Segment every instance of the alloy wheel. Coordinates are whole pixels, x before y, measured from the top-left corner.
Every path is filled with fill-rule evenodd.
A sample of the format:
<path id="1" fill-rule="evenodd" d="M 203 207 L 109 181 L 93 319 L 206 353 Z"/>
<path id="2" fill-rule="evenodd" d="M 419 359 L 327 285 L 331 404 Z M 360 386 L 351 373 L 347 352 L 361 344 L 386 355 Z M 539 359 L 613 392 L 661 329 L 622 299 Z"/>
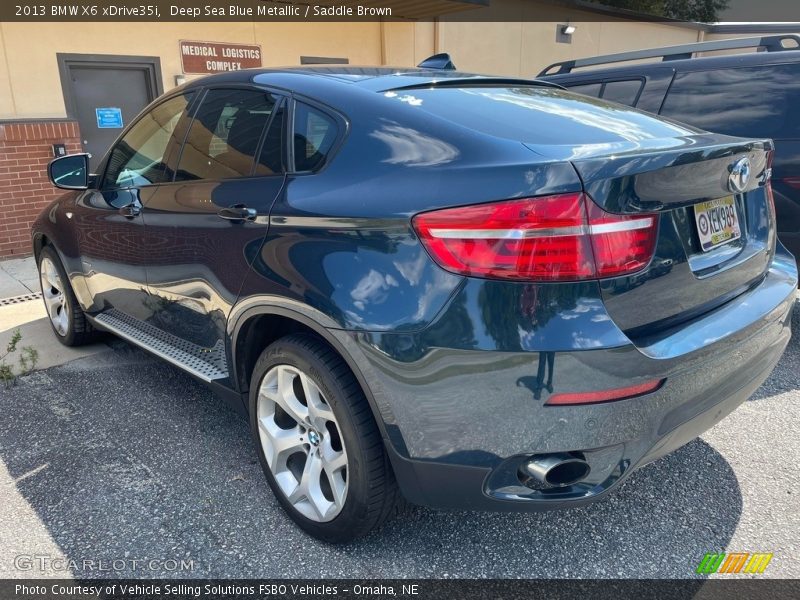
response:
<path id="1" fill-rule="evenodd" d="M 348 460 L 338 422 L 332 410 L 319 387 L 306 373 L 291 365 L 276 365 L 264 375 L 258 390 L 257 413 L 259 436 L 268 466 L 280 489 L 294 508 L 307 518 L 317 522 L 326 522 L 335 518 L 343 509 L 348 489 L 347 472 Z"/>
<path id="2" fill-rule="evenodd" d="M 53 261 L 47 257 L 43 257 L 40 263 L 40 278 L 43 297 L 48 314 L 52 324 L 57 333 L 61 336 L 66 336 L 69 322 L 68 305 L 65 293 L 65 286 Z"/>

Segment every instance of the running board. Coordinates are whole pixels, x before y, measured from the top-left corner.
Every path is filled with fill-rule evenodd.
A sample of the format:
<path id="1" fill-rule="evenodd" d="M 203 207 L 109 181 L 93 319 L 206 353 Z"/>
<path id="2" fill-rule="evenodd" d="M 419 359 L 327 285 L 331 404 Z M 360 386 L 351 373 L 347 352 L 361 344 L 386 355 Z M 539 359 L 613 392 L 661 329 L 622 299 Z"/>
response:
<path id="1" fill-rule="evenodd" d="M 168 333 L 150 324 L 115 310 L 111 309 L 94 317 L 94 321 L 102 328 L 133 344 L 138 346 L 207 382 L 228 378 L 229 374 L 223 345 L 220 340 L 213 348 L 204 348 Z"/>

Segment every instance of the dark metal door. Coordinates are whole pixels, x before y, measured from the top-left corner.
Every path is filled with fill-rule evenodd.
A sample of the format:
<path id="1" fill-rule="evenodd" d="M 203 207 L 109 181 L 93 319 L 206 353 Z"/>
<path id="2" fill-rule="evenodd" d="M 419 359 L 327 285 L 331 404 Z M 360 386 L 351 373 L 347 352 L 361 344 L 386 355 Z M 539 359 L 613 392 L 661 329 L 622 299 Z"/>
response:
<path id="1" fill-rule="evenodd" d="M 146 62 L 144 58 L 82 55 L 59 55 L 63 88 L 68 114 L 79 121 L 83 151 L 91 154 L 90 167 L 95 169 L 106 152 L 125 127 L 160 93 L 158 78 L 160 70 L 155 62 Z"/>

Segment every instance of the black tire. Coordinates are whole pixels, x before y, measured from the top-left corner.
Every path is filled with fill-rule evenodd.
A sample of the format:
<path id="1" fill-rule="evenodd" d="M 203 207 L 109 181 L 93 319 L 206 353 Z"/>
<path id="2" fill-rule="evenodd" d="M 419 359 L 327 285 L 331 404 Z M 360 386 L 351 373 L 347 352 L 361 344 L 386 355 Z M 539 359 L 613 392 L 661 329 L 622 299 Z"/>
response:
<path id="1" fill-rule="evenodd" d="M 40 275 L 40 285 L 44 286 L 41 275 L 42 262 L 45 258 L 49 259 L 53 264 L 63 285 L 63 295 L 67 311 L 66 330 L 63 334 L 57 330 L 52 319 L 48 319 L 57 340 L 66 346 L 81 346 L 92 342 L 96 340 L 97 331 L 91 326 L 77 300 L 71 286 L 70 281 L 58 255 L 53 246 L 47 245 L 41 251 L 39 255 L 37 265 Z M 46 290 L 42 288 L 42 293 L 45 297 Z M 45 302 L 46 310 L 48 304 Z"/>
<path id="2" fill-rule="evenodd" d="M 280 504 L 293 520 L 309 535 L 329 543 L 345 543 L 362 536 L 379 526 L 401 506 L 402 500 L 380 434 L 365 396 L 352 373 L 340 357 L 322 341 L 311 335 L 293 334 L 276 341 L 264 350 L 256 363 L 251 379 L 249 399 L 251 430 L 261 464 L 268 482 Z M 261 380 L 276 365 L 289 365 L 307 374 L 319 388 L 337 420 L 344 445 L 347 449 L 347 473 L 348 489 L 342 509 L 336 517 L 326 522 L 319 522 L 308 518 L 295 508 L 281 489 L 268 465 L 259 435 L 257 402 Z"/>

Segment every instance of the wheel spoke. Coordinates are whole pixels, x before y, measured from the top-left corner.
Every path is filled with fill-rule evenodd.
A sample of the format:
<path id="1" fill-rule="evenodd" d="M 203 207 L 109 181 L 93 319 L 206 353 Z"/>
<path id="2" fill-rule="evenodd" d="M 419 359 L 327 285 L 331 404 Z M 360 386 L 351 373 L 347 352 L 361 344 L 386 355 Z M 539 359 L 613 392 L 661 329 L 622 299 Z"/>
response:
<path id="1" fill-rule="evenodd" d="M 40 266 L 40 276 L 42 288 L 42 295 L 48 315 L 54 328 L 59 335 L 66 335 L 68 327 L 68 316 L 67 311 L 68 307 L 64 293 L 64 285 L 58 272 L 54 264 L 48 257 L 42 259 Z"/>
<path id="2" fill-rule="evenodd" d="M 286 414 L 298 424 L 307 426 L 308 418 L 308 410 L 295 396 L 292 385 L 296 373 L 284 366 L 279 366 L 271 371 L 265 376 L 259 389 L 260 406 L 267 410 L 263 400 L 267 400 L 270 404 L 279 406 Z M 268 412 L 274 412 L 274 406 Z M 260 415 L 267 414 L 262 411 Z"/>
<path id="3" fill-rule="evenodd" d="M 339 451 L 334 450 L 330 444 L 329 438 L 326 438 L 321 447 L 321 460 L 323 469 L 328 479 L 336 508 L 342 508 L 344 501 L 344 497 L 346 489 L 346 480 L 344 476 L 344 470 L 347 466 L 347 457 L 343 450 Z"/>
<path id="4" fill-rule="evenodd" d="M 310 420 L 313 425 L 323 431 L 326 427 L 326 422 L 331 421 L 335 422 L 335 418 L 328 404 L 324 401 L 321 393 L 317 385 L 305 374 L 301 373 L 300 378 L 306 400 Z"/>
<path id="5" fill-rule="evenodd" d="M 321 460 L 326 471 L 332 474 L 347 466 L 347 458 L 344 451 L 336 451 L 331 447 L 329 437 L 322 443 Z"/>
<path id="6" fill-rule="evenodd" d="M 57 314 L 57 310 L 63 303 L 63 297 L 60 293 L 54 295 L 48 290 L 43 296 L 48 312 L 51 318 L 56 318 Z"/>
<path id="7" fill-rule="evenodd" d="M 287 430 L 279 428 L 272 416 L 259 418 L 259 426 L 262 436 L 265 454 L 269 467 L 274 473 L 286 467 L 286 460 L 293 454 L 300 452 L 306 453 L 298 426 Z"/>
<path id="8" fill-rule="evenodd" d="M 308 455 L 300 481 L 297 486 L 289 496 L 289 500 L 302 512 L 308 517 L 320 521 L 326 518 L 335 504 L 327 500 L 324 495 L 320 483 L 320 479 L 322 472 L 322 463 L 318 456 L 313 452 Z"/>
<path id="9" fill-rule="evenodd" d="M 294 379 L 298 374 L 293 370 L 286 367 L 279 367 L 277 377 L 277 394 L 275 398 L 276 403 L 293 419 L 299 424 L 304 424 L 308 422 L 308 409 L 299 400 L 295 394 L 293 385 Z"/>

